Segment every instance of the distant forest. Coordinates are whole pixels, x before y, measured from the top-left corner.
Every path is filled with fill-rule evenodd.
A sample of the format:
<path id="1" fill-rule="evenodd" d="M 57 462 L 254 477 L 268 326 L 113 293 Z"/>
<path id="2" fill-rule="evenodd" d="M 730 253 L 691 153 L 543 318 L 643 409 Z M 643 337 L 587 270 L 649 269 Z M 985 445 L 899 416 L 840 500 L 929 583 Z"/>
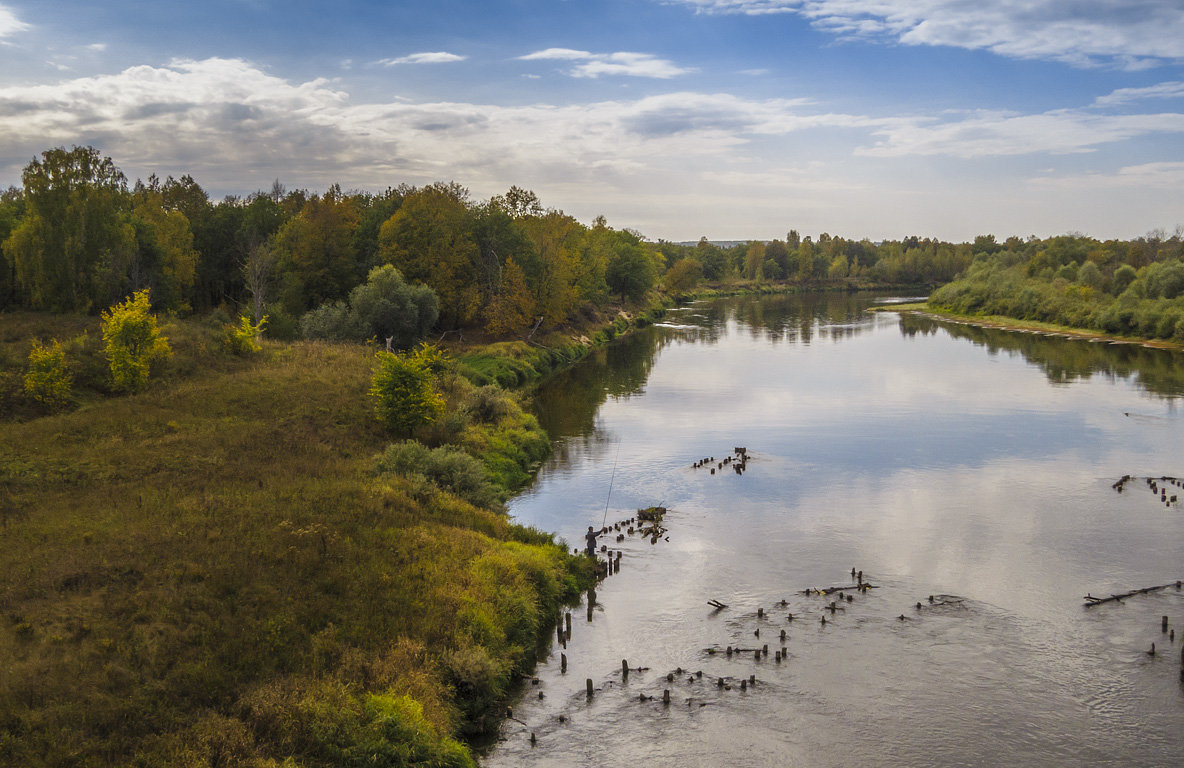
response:
<path id="1" fill-rule="evenodd" d="M 153 309 L 182 315 L 215 311 L 269 318 L 268 333 L 278 337 L 348 337 L 368 332 L 352 304 L 394 290 L 405 311 L 440 329 L 479 329 L 495 334 L 519 333 L 536 324 L 557 325 L 617 300 L 639 300 L 656 287 L 678 295 L 708 284 L 785 282 L 815 286 L 940 285 L 969 270 L 972 277 L 959 294 L 942 293 L 949 305 L 970 308 L 995 304 L 972 298 L 1001 280 L 996 273 L 1012 268 L 1014 277 L 1102 293 L 1149 285 L 1129 272 L 1181 258 L 1180 236 L 1102 242 L 1082 236 L 996 240 L 991 234 L 960 244 L 913 237 L 876 243 L 821 234 L 815 239 L 790 230 L 784 240 L 749 241 L 722 248 L 704 238 L 694 245 L 649 241 L 636 231 L 611 229 L 600 216 L 589 227 L 558 209 L 544 207 L 534 192 L 515 187 L 482 203 L 456 183 L 390 187 L 382 193 L 344 191 L 336 184 L 321 194 L 274 185 L 270 191 L 213 202 L 192 176 L 129 182 L 111 160 L 92 147 L 49 149 L 23 169 L 22 185 L 0 193 L 0 306 L 95 314 L 140 289 L 150 287 Z M 435 294 L 430 308 L 421 285 Z"/>
<path id="2" fill-rule="evenodd" d="M 1179 229 L 1171 237 L 1159 232 L 1131 241 L 1100 241 L 1080 235 L 1065 235 L 1042 240 L 1012 241 L 977 252 L 973 263 L 956 280 L 935 290 L 928 301 L 933 306 L 964 314 L 996 315 L 1094 330 L 1105 333 L 1184 342 L 1184 239 Z"/>

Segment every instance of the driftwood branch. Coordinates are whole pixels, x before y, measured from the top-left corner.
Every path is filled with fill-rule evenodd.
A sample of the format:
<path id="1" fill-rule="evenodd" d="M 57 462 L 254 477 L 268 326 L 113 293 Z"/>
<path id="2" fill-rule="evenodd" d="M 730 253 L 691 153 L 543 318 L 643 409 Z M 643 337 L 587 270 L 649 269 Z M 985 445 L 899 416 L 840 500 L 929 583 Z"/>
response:
<path id="1" fill-rule="evenodd" d="M 799 594 L 808 595 L 812 595 L 816 594 L 825 596 L 835 592 L 846 591 L 859 591 L 865 589 L 874 589 L 879 587 L 866 581 L 860 584 L 856 584 L 841 586 L 833 586 L 822 588 L 809 588 L 799 591 Z"/>
<path id="2" fill-rule="evenodd" d="M 1172 583 L 1144 588 L 1131 590 L 1125 593 L 1119 594 L 1113 594 L 1107 597 L 1099 597 L 1088 594 L 1083 598 L 1086 602 L 1085 608 L 1109 602 L 1119 602 L 1126 598 L 1157 591 L 1173 587 L 1179 590 L 1182 586 L 1182 581 L 1176 581 Z"/>

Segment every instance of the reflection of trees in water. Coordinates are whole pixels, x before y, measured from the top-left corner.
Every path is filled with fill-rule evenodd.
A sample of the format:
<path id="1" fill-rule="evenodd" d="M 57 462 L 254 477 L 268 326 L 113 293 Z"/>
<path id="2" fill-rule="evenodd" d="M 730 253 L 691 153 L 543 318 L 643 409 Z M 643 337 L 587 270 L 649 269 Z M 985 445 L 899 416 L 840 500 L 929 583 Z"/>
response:
<path id="1" fill-rule="evenodd" d="M 672 343 L 715 344 L 725 335 L 729 322 L 736 321 L 741 331 L 773 343 L 810 343 L 816 339 L 841 340 L 866 332 L 872 326 L 864 310 L 871 302 L 871 294 L 808 293 L 787 295 L 731 297 L 693 305 L 670 314 L 666 321 L 679 327 L 653 327 L 638 331 L 592 351 L 586 359 L 549 379 L 536 393 L 534 410 L 547 433 L 557 442 L 557 460 L 603 451 L 610 440 L 595 429 L 595 414 L 608 397 L 628 397 L 643 390 L 659 352 Z"/>
<path id="2" fill-rule="evenodd" d="M 871 303 L 872 295 L 863 293 L 820 292 L 769 296 L 759 298 L 741 297 L 720 302 L 720 307 L 731 312 L 742 328 L 754 339 L 764 339 L 775 345 L 783 342 L 808 344 L 817 339 L 842 340 L 860 335 L 872 327 L 864 311 Z"/>
<path id="3" fill-rule="evenodd" d="M 932 335 L 943 329 L 954 338 L 965 339 L 995 355 L 1002 351 L 1012 354 L 1019 353 L 1028 361 L 1038 366 L 1052 383 L 1067 384 L 1079 380 L 1087 380 L 1097 373 L 1111 380 L 1120 378 L 1133 380 L 1142 389 L 1156 396 L 1173 399 L 1184 395 L 1184 355 L 1174 351 L 1144 347 L 1134 344 L 1112 344 L 952 323 L 912 314 L 903 314 L 900 318 L 900 329 L 904 336 Z"/>
<path id="4" fill-rule="evenodd" d="M 662 328 L 646 328 L 593 350 L 583 361 L 549 379 L 536 393 L 534 410 L 544 428 L 553 440 L 577 436 L 594 439 L 595 415 L 602 404 L 610 397 L 628 397 L 642 391 L 659 352 L 679 337 Z M 585 449 L 592 450 L 595 446 L 588 444 Z"/>

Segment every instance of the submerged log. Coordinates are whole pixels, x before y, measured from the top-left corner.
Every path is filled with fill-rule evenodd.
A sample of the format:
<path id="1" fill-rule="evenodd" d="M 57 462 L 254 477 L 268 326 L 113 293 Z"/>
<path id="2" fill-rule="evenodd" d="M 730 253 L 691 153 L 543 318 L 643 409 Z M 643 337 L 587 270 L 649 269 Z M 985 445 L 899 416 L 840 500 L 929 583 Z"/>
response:
<path id="1" fill-rule="evenodd" d="M 824 596 L 836 592 L 841 592 L 851 590 L 873 589 L 879 587 L 868 582 L 864 582 L 860 584 L 837 586 L 831 586 L 823 588 L 808 588 L 799 591 L 799 594 L 808 595 L 817 595 Z"/>
<path id="2" fill-rule="evenodd" d="M 1169 588 L 1181 584 L 1178 581 L 1167 584 L 1131 590 L 1125 593 L 1119 594 L 1115 594 L 1105 597 L 1099 597 L 1088 594 L 1083 598 L 1086 602 L 1085 607 L 1090 607 L 1109 602 L 1120 602 L 1124 599 L 1144 594 Z"/>

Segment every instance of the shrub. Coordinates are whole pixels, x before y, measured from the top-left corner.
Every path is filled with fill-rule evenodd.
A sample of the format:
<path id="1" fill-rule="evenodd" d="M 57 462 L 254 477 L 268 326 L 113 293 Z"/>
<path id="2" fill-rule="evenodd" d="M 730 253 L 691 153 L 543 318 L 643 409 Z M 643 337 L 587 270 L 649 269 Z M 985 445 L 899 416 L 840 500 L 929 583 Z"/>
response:
<path id="1" fill-rule="evenodd" d="M 439 314 L 436 294 L 428 286 L 407 284 L 398 270 L 389 264 L 371 270 L 366 282 L 351 290 L 348 303 L 340 301 L 328 302 L 305 314 L 300 323 L 301 333 L 305 338 L 338 341 L 363 341 L 373 338 L 381 342 L 389 339 L 393 347 L 402 349 L 410 347 L 434 325 Z"/>
<path id="2" fill-rule="evenodd" d="M 300 321 L 300 332 L 304 338 L 312 340 L 343 341 L 363 341 L 365 337 L 363 326 L 342 300 L 325 303 L 304 315 Z"/>
<path id="3" fill-rule="evenodd" d="M 378 418 L 392 434 L 407 436 L 417 426 L 434 422 L 443 413 L 444 403 L 434 386 L 434 377 L 424 363 L 412 356 L 379 351 L 370 389 Z"/>
<path id="4" fill-rule="evenodd" d="M 261 752 L 300 758 L 291 764 L 330 766 L 380 766 L 394 768 L 431 765 L 441 768 L 476 768 L 466 748 L 446 736 L 441 736 L 425 717 L 422 706 L 410 696 L 390 693 L 356 695 L 340 682 L 329 680 L 297 680 L 282 681 L 260 687 L 243 697 L 239 705 L 240 717 L 252 732 Z"/>
<path id="5" fill-rule="evenodd" d="M 461 449 L 451 446 L 430 449 L 416 441 L 409 440 L 391 445 L 375 459 L 375 470 L 380 473 L 393 473 L 408 477 L 424 476 L 437 487 L 461 498 L 476 506 L 491 509 L 500 505 L 500 495 L 483 463 Z"/>
<path id="6" fill-rule="evenodd" d="M 67 366 L 65 354 L 60 343 L 55 339 L 50 346 L 43 346 L 40 342 L 35 340 L 29 355 L 29 368 L 24 378 L 24 391 L 31 399 L 52 410 L 57 410 L 65 407 L 71 403 L 72 376 Z"/>
<path id="7" fill-rule="evenodd" d="M 501 419 L 512 414 L 517 410 L 509 395 L 500 386 L 489 385 L 476 388 L 465 407 L 474 418 L 483 423 L 496 423 Z"/>
<path id="8" fill-rule="evenodd" d="M 383 341 L 390 338 L 394 347 L 407 348 L 424 335 L 436 322 L 438 315 L 437 296 L 427 285 L 407 285 L 402 275 L 394 266 L 388 264 L 372 269 L 366 282 L 352 289 L 349 299 L 350 307 L 367 338 L 373 337 Z"/>
<path id="9" fill-rule="evenodd" d="M 251 318 L 247 315 L 242 315 L 238 326 L 224 325 L 224 347 L 233 354 L 240 355 L 245 355 L 257 352 L 262 349 L 259 340 L 267 323 L 268 318 L 265 314 L 257 325 L 252 323 Z"/>
<path id="10" fill-rule="evenodd" d="M 102 333 L 113 382 L 115 389 L 130 392 L 142 390 L 149 378 L 151 363 L 166 358 L 171 354 L 167 339 L 160 334 L 155 317 L 149 313 L 150 302 L 148 289 L 142 289 L 127 300 L 110 308 L 102 314 Z"/>

